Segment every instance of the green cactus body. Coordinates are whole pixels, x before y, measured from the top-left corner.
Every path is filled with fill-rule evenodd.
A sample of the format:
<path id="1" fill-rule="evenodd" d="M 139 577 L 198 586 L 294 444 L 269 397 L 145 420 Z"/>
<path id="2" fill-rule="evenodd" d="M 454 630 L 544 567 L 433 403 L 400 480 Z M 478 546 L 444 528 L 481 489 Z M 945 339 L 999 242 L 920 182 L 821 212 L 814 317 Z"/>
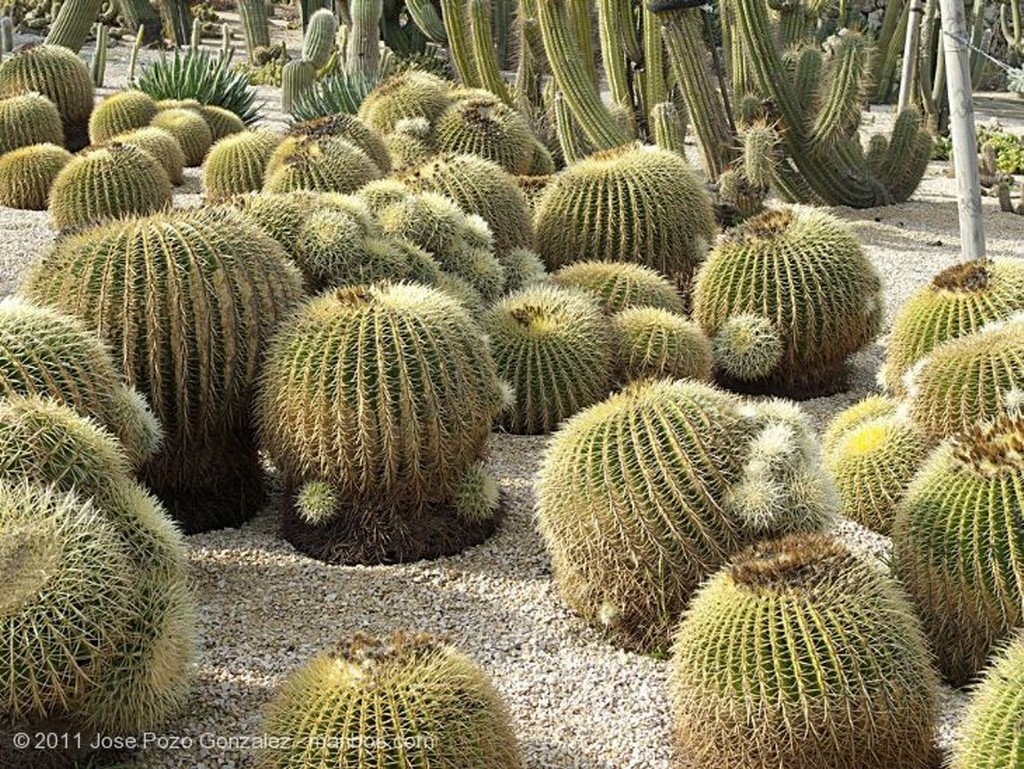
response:
<path id="1" fill-rule="evenodd" d="M 161 128 L 147 126 L 114 137 L 112 141 L 126 146 L 130 146 L 149 153 L 161 163 L 173 185 L 181 185 L 184 181 L 184 168 L 186 161 L 185 153 L 177 139 L 169 132 Z"/>
<path id="2" fill-rule="evenodd" d="M 0 206 L 28 210 L 45 210 L 48 205 L 49 193 L 54 181 L 62 170 L 73 158 L 62 146 L 51 144 L 38 144 L 22 147 L 0 156 Z"/>
<path id="3" fill-rule="evenodd" d="M 745 223 L 717 245 L 697 274 L 693 296 L 694 318 L 716 345 L 716 360 L 730 385 L 756 391 L 783 392 L 800 396 L 833 386 L 848 357 L 875 338 L 880 331 L 883 310 L 880 278 L 849 227 L 831 215 L 809 209 L 786 209 L 767 212 Z"/>
<path id="4" fill-rule="evenodd" d="M 77 54 L 85 43 L 96 19 L 100 14 L 102 6 L 102 0 L 63 0 L 45 39 L 45 45 L 61 46 Z"/>
<path id="5" fill-rule="evenodd" d="M 449 197 L 463 212 L 481 216 L 493 231 L 495 252 L 499 257 L 509 249 L 532 246 L 533 236 L 529 206 L 515 179 L 495 163 L 472 155 L 446 155 L 401 176 L 400 180 L 414 191 L 436 193 Z"/>
<path id="6" fill-rule="evenodd" d="M 1024 264 L 1014 260 L 963 263 L 944 270 L 935 276 L 929 284 L 913 294 L 896 314 L 888 340 L 887 355 L 882 374 L 887 390 L 897 396 L 905 394 L 904 378 L 917 362 L 944 341 L 960 337 L 977 330 L 985 323 L 1002 320 L 1017 312 L 1024 311 Z"/>
<path id="7" fill-rule="evenodd" d="M 428 122 L 423 118 L 412 118 L 399 121 L 396 125 L 395 130 L 385 136 L 384 141 L 388 152 L 393 160 L 394 169 L 398 172 L 408 171 L 419 167 L 431 161 L 437 154 L 433 130 Z"/>
<path id="8" fill-rule="evenodd" d="M 462 100 L 452 105 L 438 121 L 436 128 L 438 150 L 445 153 L 474 155 L 493 161 L 510 174 L 528 174 L 532 169 L 535 150 L 535 139 L 527 121 L 514 110 L 493 98 Z"/>
<path id="9" fill-rule="evenodd" d="M 865 398 L 853 405 L 841 411 L 831 419 L 822 436 L 822 445 L 823 453 L 827 455 L 833 451 L 842 439 L 846 437 L 848 433 L 875 419 L 894 416 L 900 404 L 897 400 L 886 396 L 877 395 Z"/>
<path id="10" fill-rule="evenodd" d="M 557 285 L 580 288 L 592 294 L 599 302 L 606 314 L 615 314 L 627 308 L 649 306 L 663 309 L 678 314 L 684 314 L 684 305 L 678 292 L 668 280 L 654 270 L 642 265 L 620 262 L 582 261 L 565 266 L 551 276 L 551 280 Z"/>
<path id="11" fill-rule="evenodd" d="M 272 769 L 300 766 L 312 769 L 347 766 L 359 769 L 396 765 L 466 769 L 522 769 L 523 764 L 505 704 L 483 671 L 459 651 L 426 636 L 397 634 L 389 639 L 357 637 L 338 656 L 320 654 L 287 678 L 266 711 L 263 730 L 293 747 L 284 750 L 268 749 L 262 756 L 263 766 Z"/>
<path id="12" fill-rule="evenodd" d="M 265 167 L 281 141 L 281 137 L 265 129 L 228 136 L 215 144 L 207 155 L 202 168 L 202 190 L 208 201 L 217 202 L 225 200 L 234 195 L 258 191 L 263 188 Z"/>
<path id="13" fill-rule="evenodd" d="M 256 52 L 260 49 L 269 48 L 271 44 L 269 19 L 271 13 L 270 0 L 239 0 L 237 8 L 242 24 L 249 62 L 256 63 Z"/>
<path id="14" fill-rule="evenodd" d="M 536 283 L 545 282 L 548 277 L 543 263 L 535 252 L 529 249 L 520 248 L 509 251 L 502 255 L 500 262 L 505 274 L 504 293 L 512 293 Z"/>
<path id="15" fill-rule="evenodd" d="M 873 564 L 862 560 L 837 541 L 821 535 L 798 535 L 755 545 L 714 576 L 696 593 L 675 637 L 670 665 L 677 756 L 695 766 L 765 769 L 777 767 L 830 767 L 836 769 L 923 769 L 935 765 L 931 739 L 938 710 L 938 683 L 921 630 L 899 585 Z"/>
<path id="16" fill-rule="evenodd" d="M 593 300 L 585 293 L 562 288 L 541 285 L 527 288 L 504 299 L 486 314 L 483 321 L 498 368 L 499 376 L 513 388 L 514 402 L 502 416 L 501 425 L 516 434 L 542 434 L 552 432 L 563 420 L 601 400 L 610 390 L 615 348 L 611 324 Z"/>
<path id="17" fill-rule="evenodd" d="M 112 143 L 106 146 L 73 158 L 58 175 L 51 188 L 49 206 L 54 225 L 61 229 L 74 229 L 129 215 L 143 215 L 168 208 L 172 198 L 172 186 L 164 167 L 149 153 L 134 146 Z"/>
<path id="18" fill-rule="evenodd" d="M 442 17 L 431 0 L 407 0 L 406 8 L 418 28 L 434 43 L 441 46 L 447 46 L 447 35 Z"/>
<path id="19" fill-rule="evenodd" d="M 940 445 L 915 477 L 897 515 L 893 530 L 896 572 L 914 600 L 944 676 L 956 687 L 965 684 L 980 671 L 994 645 L 1024 623 L 1024 530 L 1020 525 L 1024 509 L 1019 491 L 1024 485 L 1024 465 L 1021 460 L 1024 443 L 1024 420 L 1018 415 L 981 425 Z"/>
<path id="20" fill-rule="evenodd" d="M 626 309 L 616 314 L 612 319 L 618 344 L 618 378 L 620 382 L 657 378 L 711 380 L 714 360 L 710 343 L 696 324 L 682 316 L 659 308 L 642 306 Z"/>
<path id="21" fill-rule="evenodd" d="M 983 678 L 973 691 L 962 725 L 959 740 L 955 745 L 950 765 L 951 769 L 1014 769 L 1024 761 L 1024 734 L 1019 726 L 1024 720 L 1024 637 L 1018 636 L 995 659 Z"/>
<path id="22" fill-rule="evenodd" d="M 377 217 L 386 208 L 406 198 L 412 191 L 403 183 L 393 178 L 384 178 L 365 185 L 356 193 L 357 197 L 365 202 L 371 212 Z"/>
<path id="23" fill-rule="evenodd" d="M 655 142 L 661 148 L 672 151 L 685 157 L 685 139 L 687 131 L 687 112 L 672 102 L 662 102 L 652 106 L 650 118 L 653 127 Z"/>
<path id="24" fill-rule="evenodd" d="M 239 134 L 248 130 L 247 126 L 238 115 L 227 109 L 213 105 L 203 105 L 196 110 L 208 125 L 214 143 L 227 136 Z"/>
<path id="25" fill-rule="evenodd" d="M 262 444 L 281 472 L 295 499 L 302 502 L 302 486 L 309 482 L 327 483 L 339 501 L 331 516 L 311 516 L 299 505 L 286 512 L 285 535 L 298 549 L 324 561 L 345 563 L 403 561 L 455 552 L 490 535 L 496 520 L 468 521 L 458 518 L 451 506 L 457 490 L 480 455 L 503 401 L 493 361 L 477 325 L 455 301 L 438 290 L 419 285 L 385 283 L 337 289 L 311 300 L 279 331 L 268 353 L 256 408 Z"/>
<path id="26" fill-rule="evenodd" d="M 134 572 L 120 537 L 89 502 L 74 494 L 26 483 L 0 482 L 0 564 L 7 589 L 0 605 L 0 638 L 6 650 L 0 682 L 0 702 L 6 715 L 15 719 L 36 720 L 68 717 L 75 704 L 98 678 L 106 674 L 123 635 L 132 618 Z"/>
<path id="27" fill-rule="evenodd" d="M 885 535 L 890 533 L 897 508 L 917 470 L 927 457 L 929 445 L 924 433 L 904 414 L 893 414 L 869 419 L 841 431 L 842 436 L 824 454 L 825 465 L 835 481 L 842 504 L 843 515 L 864 526 Z"/>
<path id="28" fill-rule="evenodd" d="M 33 269 L 20 290 L 22 294 L 78 315 L 114 349 L 130 382 L 146 395 L 166 432 L 163 448 L 140 468 L 140 475 L 189 532 L 236 524 L 254 513 L 262 501 L 262 475 L 251 436 L 249 406 L 261 353 L 277 324 L 301 297 L 300 275 L 275 242 L 231 210 L 198 209 L 112 223 L 60 241 Z"/>
<path id="29" fill-rule="evenodd" d="M 376 77 L 380 69 L 380 33 L 379 28 L 383 11 L 383 0 L 350 0 L 349 9 L 352 20 L 348 41 L 345 71 L 371 78 Z"/>
<path id="30" fill-rule="evenodd" d="M 21 51 L 0 65 L 0 98 L 16 96 L 26 92 L 38 92 L 50 100 L 57 108 L 62 120 L 65 143 L 73 152 L 86 144 L 85 137 L 87 126 L 93 107 L 95 89 L 88 66 L 72 52 L 60 46 L 40 45 Z"/>
<path id="31" fill-rule="evenodd" d="M 304 34 L 302 53 L 302 59 L 311 63 L 317 71 L 321 70 L 335 52 L 335 39 L 338 29 L 337 18 L 332 10 L 324 8 L 317 11 L 311 16 Z"/>
<path id="32" fill-rule="evenodd" d="M 120 134 L 148 126 L 158 113 L 156 102 L 147 94 L 135 89 L 118 93 L 104 100 L 92 113 L 89 123 L 89 136 L 92 144 L 101 145 Z"/>
<path id="33" fill-rule="evenodd" d="M 35 92 L 0 99 L 0 156 L 19 148 L 36 144 L 45 144 L 64 145 L 64 137 L 61 116 L 54 104 L 47 98 Z"/>
<path id="34" fill-rule="evenodd" d="M 206 122 L 198 111 L 182 108 L 171 108 L 160 111 L 151 122 L 152 126 L 165 130 L 177 139 L 185 154 L 187 167 L 200 167 L 213 142 L 213 134 Z"/>
<path id="35" fill-rule="evenodd" d="M 399 120 L 410 118 L 425 118 L 431 125 L 444 113 L 451 103 L 450 84 L 438 77 L 429 73 L 412 70 L 390 77 L 370 93 L 359 108 L 358 117 L 374 130 L 383 135 L 393 132 Z"/>
<path id="36" fill-rule="evenodd" d="M 657 148 L 633 145 L 597 154 L 564 170 L 553 179 L 537 206 L 535 220 L 538 251 L 551 270 L 584 258 L 645 265 L 675 279 L 685 286 L 715 237 L 716 227 L 709 197 L 683 158 L 671 152 Z"/>
<path id="37" fill-rule="evenodd" d="M 1017 314 L 1005 321 L 987 323 L 975 332 L 942 343 L 935 347 L 927 357 L 918 362 L 908 375 L 908 398 L 911 415 L 933 441 L 968 430 L 977 424 L 994 419 L 1013 406 L 1014 394 L 1024 390 L 1024 315 Z"/>
<path id="38" fill-rule="evenodd" d="M 587 620 L 604 628 L 614 641 L 634 649 L 665 651 L 672 630 L 692 593 L 705 578 L 741 548 L 764 537 L 817 529 L 829 525 L 837 505 L 829 480 L 822 473 L 813 431 L 796 407 L 773 402 L 745 405 L 740 399 L 699 382 L 659 380 L 634 384 L 567 421 L 548 446 L 537 481 L 539 526 L 553 561 L 557 583 L 568 604 Z"/>
<path id="39" fill-rule="evenodd" d="M 304 95 L 313 88 L 316 77 L 316 70 L 312 63 L 301 59 L 296 59 L 285 64 L 282 70 L 281 79 L 281 98 L 282 110 L 286 113 L 291 113 L 293 109 L 301 100 Z"/>
<path id="40" fill-rule="evenodd" d="M 268 162 L 265 174 L 264 192 L 281 193 L 299 190 L 346 193 L 353 192 L 370 182 L 381 177 L 381 172 L 368 156 L 353 143 L 339 137 L 327 137 L 320 139 L 299 136 L 286 138 L 279 145 Z"/>
<path id="41" fill-rule="evenodd" d="M 467 11 L 467 0 L 440 0 L 442 19 L 452 60 L 463 86 L 473 88 L 482 86 L 473 48 L 471 31 Z"/>
<path id="42" fill-rule="evenodd" d="M 249 223 L 259 228 L 277 242 L 291 259 L 297 259 L 301 255 L 298 246 L 300 232 L 306 220 L 312 213 L 310 205 L 312 201 L 303 192 L 289 193 L 269 193 L 261 192 L 257 194 L 237 195 L 226 202 L 240 212 Z"/>
<path id="43" fill-rule="evenodd" d="M 480 84 L 507 105 L 512 103 L 513 95 L 503 77 L 498 56 L 498 45 L 502 42 L 495 34 L 493 15 L 499 10 L 491 0 L 468 0 L 468 7 L 474 59 Z"/>
<path id="44" fill-rule="evenodd" d="M 315 139 L 333 137 L 345 139 L 364 151 L 383 174 L 390 173 L 392 164 L 388 150 L 382 137 L 361 120 L 354 116 L 341 113 L 325 117 L 293 124 L 288 130 L 289 136 L 307 136 Z"/>
<path id="45" fill-rule="evenodd" d="M 410 277 L 401 270 L 407 261 L 406 253 L 389 242 L 373 239 L 356 217 L 349 213 L 329 208 L 314 211 L 306 220 L 298 236 L 296 263 L 304 274 L 306 285 L 312 293 L 334 286 L 367 283 L 383 279 L 399 280 Z"/>

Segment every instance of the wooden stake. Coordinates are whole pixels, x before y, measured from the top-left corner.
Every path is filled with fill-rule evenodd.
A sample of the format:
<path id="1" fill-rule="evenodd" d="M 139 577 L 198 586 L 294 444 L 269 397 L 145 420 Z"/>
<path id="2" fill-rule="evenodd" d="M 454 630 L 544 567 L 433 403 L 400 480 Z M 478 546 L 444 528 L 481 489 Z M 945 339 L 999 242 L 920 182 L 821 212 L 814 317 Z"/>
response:
<path id="1" fill-rule="evenodd" d="M 982 216 L 978 156 L 972 92 L 972 80 L 967 45 L 965 10 L 962 0 L 940 0 L 951 131 L 958 196 L 961 248 L 965 260 L 985 259 L 986 249 Z"/>

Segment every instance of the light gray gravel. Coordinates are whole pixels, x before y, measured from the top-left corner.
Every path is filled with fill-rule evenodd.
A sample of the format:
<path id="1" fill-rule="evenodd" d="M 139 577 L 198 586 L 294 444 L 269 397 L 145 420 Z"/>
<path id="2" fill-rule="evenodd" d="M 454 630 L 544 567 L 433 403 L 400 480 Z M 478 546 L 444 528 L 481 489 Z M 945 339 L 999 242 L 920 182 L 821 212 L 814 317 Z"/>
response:
<path id="1" fill-rule="evenodd" d="M 203 611 L 195 691 L 187 711 L 161 731 L 208 745 L 187 751 L 153 749 L 136 756 L 133 767 L 251 767 L 253 751 L 224 748 L 221 741 L 259 734 L 260 711 L 284 676 L 320 650 L 358 630 L 385 633 L 400 627 L 443 634 L 477 660 L 493 679 L 510 706 L 530 767 L 585 767 L 589 769 L 663 769 L 669 765 L 670 723 L 665 662 L 616 650 L 567 612 L 551 581 L 550 564 L 533 525 L 531 478 L 547 439 L 497 435 L 492 439 L 490 464 L 508 497 L 508 517 L 490 541 L 457 557 L 397 567 L 329 567 L 298 555 L 275 534 L 277 512 L 272 504 L 244 528 L 197 535 L 189 540 L 194 577 Z M 935 163 L 914 202 L 872 211 L 835 210 L 854 227 L 885 279 L 889 313 L 935 272 L 959 260 L 955 189 Z M 47 214 L 0 209 L 0 298 L 14 290 L 25 267 L 53 241 Z M 873 391 L 884 349 L 877 344 L 854 358 L 848 392 L 803 403 L 819 428 L 839 410 Z M 1001 214 L 992 199 L 985 201 L 985 218 L 991 256 L 1021 256 L 1024 217 Z M 859 549 L 884 557 L 889 541 L 847 522 L 841 534 Z M 940 742 L 947 745 L 962 704 L 963 695 L 945 692 Z M 192 169 L 175 205 L 198 204 L 198 170 Z M 112 50 L 110 83 L 123 82 L 127 47 Z M 890 116 L 876 113 L 868 119 L 883 128 Z"/>

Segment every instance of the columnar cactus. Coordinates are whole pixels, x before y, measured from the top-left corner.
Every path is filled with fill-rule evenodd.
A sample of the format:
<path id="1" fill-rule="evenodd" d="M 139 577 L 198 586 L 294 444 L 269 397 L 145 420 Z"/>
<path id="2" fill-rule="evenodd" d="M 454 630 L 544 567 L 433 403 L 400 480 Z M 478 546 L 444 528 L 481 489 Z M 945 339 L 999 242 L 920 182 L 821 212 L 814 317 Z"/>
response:
<path id="1" fill-rule="evenodd" d="M 927 357 L 918 362 L 908 375 L 908 400 L 912 417 L 925 431 L 932 441 L 968 430 L 982 422 L 994 419 L 1013 405 L 1013 397 L 1024 389 L 1024 315 L 1018 314 L 1005 321 L 988 323 L 979 330 L 961 337 L 949 340 L 935 347 Z"/>
<path id="2" fill-rule="evenodd" d="M 659 308 L 678 314 L 684 313 L 684 306 L 678 291 L 665 277 L 654 270 L 640 265 L 630 263 L 595 261 L 579 261 L 563 267 L 550 277 L 556 285 L 580 288 L 592 294 L 599 302 L 606 313 L 614 314 L 628 308 L 646 306 Z"/>
<path id="3" fill-rule="evenodd" d="M 686 285 L 715 237 L 716 227 L 709 197 L 683 158 L 672 152 L 654 147 L 629 145 L 597 154 L 564 170 L 551 181 L 537 206 L 535 219 L 538 251 L 550 269 L 556 269 L 584 258 L 588 259 L 641 264 L 667 275 Z"/>
<path id="4" fill-rule="evenodd" d="M 1019 765 L 1024 755 L 1024 732 L 1018 727 L 1024 720 L 1024 636 L 1019 636 L 1000 653 L 973 692 L 949 766 L 953 769 L 1012 769 Z"/>
<path id="5" fill-rule="evenodd" d="M 54 225 L 61 229 L 79 228 L 124 216 L 149 214 L 169 207 L 172 199 L 172 187 L 169 177 L 160 162 L 147 152 L 134 146 L 112 143 L 106 146 L 75 157 L 63 168 L 52 185 L 49 206 Z"/>
<path id="6" fill-rule="evenodd" d="M 335 51 L 335 37 L 338 31 L 338 21 L 332 9 L 323 8 L 312 14 L 304 33 L 302 52 L 302 59 L 312 64 L 315 70 L 319 70 L 325 66 Z"/>
<path id="7" fill-rule="evenodd" d="M 76 54 L 80 51 L 87 39 L 94 22 L 99 15 L 102 7 L 102 0 L 64 0 L 55 15 L 45 40 L 45 44 L 65 48 Z"/>
<path id="8" fill-rule="evenodd" d="M 22 147 L 0 156 L 0 206 L 18 209 L 35 210 L 46 210 L 48 203 L 49 193 L 54 181 L 62 170 L 72 159 L 72 155 L 61 146 L 47 143 Z"/>
<path id="9" fill-rule="evenodd" d="M 641 306 L 623 310 L 612 317 L 613 326 L 617 343 L 617 376 L 620 382 L 652 378 L 711 380 L 714 366 L 711 344 L 696 324 L 682 316 L 656 307 Z"/>
<path id="10" fill-rule="evenodd" d="M 203 165 L 201 179 L 203 193 L 210 202 L 221 202 L 234 195 L 258 191 L 263 188 L 266 165 L 281 141 L 281 137 L 265 129 L 231 135 L 217 142 L 208 153 Z"/>
<path id="11" fill-rule="evenodd" d="M 528 174 L 532 169 L 535 151 L 535 139 L 528 123 L 520 114 L 494 97 L 456 101 L 439 119 L 436 127 L 438 151 L 445 153 L 474 155 L 493 161 L 510 174 Z"/>
<path id="12" fill-rule="evenodd" d="M 298 549 L 324 561 L 349 563 L 415 560 L 457 551 L 488 536 L 495 525 L 495 509 L 485 518 L 463 515 L 456 504 L 462 484 L 479 476 L 467 474 L 479 458 L 503 399 L 493 360 L 477 325 L 459 305 L 440 291 L 417 284 L 383 284 L 336 289 L 309 302 L 281 329 L 267 354 L 257 406 L 262 446 L 282 473 L 291 499 L 285 521 L 285 535 Z"/>
<path id="13" fill-rule="evenodd" d="M 281 94 L 282 110 L 287 113 L 291 113 L 294 107 L 300 102 L 302 98 L 314 85 L 316 76 L 316 70 L 312 63 L 301 59 L 296 59 L 284 64 L 281 75 Z"/>
<path id="14" fill-rule="evenodd" d="M 45 144 L 64 145 L 64 137 L 61 116 L 52 102 L 46 97 L 34 92 L 0 99 L 0 156 L 18 148 L 35 144 Z"/>
<path id="15" fill-rule="evenodd" d="M 352 23 L 347 46 L 345 68 L 348 73 L 357 73 L 368 78 L 376 77 L 380 68 L 380 38 L 379 27 L 383 10 L 383 0 L 353 0 L 350 4 L 350 12 Z"/>
<path id="16" fill-rule="evenodd" d="M 399 120 L 410 118 L 424 118 L 432 125 L 452 103 L 448 83 L 438 77 L 422 71 L 411 70 L 388 78 L 370 93 L 359 108 L 358 117 L 378 133 L 385 135 L 394 130 Z"/>
<path id="17" fill-rule="evenodd" d="M 196 110 L 207 124 L 211 131 L 212 139 L 214 143 L 225 137 L 243 132 L 248 130 L 246 124 L 235 112 L 215 105 L 201 105 Z"/>
<path id="18" fill-rule="evenodd" d="M 822 472 L 812 429 L 796 407 L 777 402 L 745 405 L 739 398 L 699 382 L 659 380 L 632 385 L 567 421 L 548 446 L 537 482 L 539 527 L 553 560 L 558 588 L 571 607 L 623 645 L 644 650 L 666 650 L 672 629 L 697 586 L 734 553 L 762 537 L 819 529 L 829 524 L 837 506 L 830 480 Z"/>
<path id="19" fill-rule="evenodd" d="M 158 113 L 157 103 L 151 96 L 139 90 L 128 90 L 113 95 L 103 100 L 94 110 L 89 121 L 89 137 L 92 145 L 101 145 L 120 134 L 148 126 Z"/>
<path id="20" fill-rule="evenodd" d="M 112 141 L 126 146 L 130 146 L 147 152 L 159 161 L 167 173 L 172 185 L 181 185 L 184 181 L 184 170 L 186 158 L 179 142 L 173 135 L 164 129 L 148 126 L 115 136 Z"/>
<path id="21" fill-rule="evenodd" d="M 263 755 L 264 765 L 270 769 L 300 766 L 312 769 L 347 766 L 357 769 L 395 765 L 457 769 L 520 769 L 524 766 L 506 708 L 484 671 L 456 649 L 428 636 L 397 634 L 388 640 L 358 636 L 336 655 L 320 654 L 289 677 L 268 707 L 263 724 L 264 732 L 290 747 L 283 750 L 269 749 Z"/>
<path id="22" fill-rule="evenodd" d="M 552 432 L 563 420 L 603 399 L 609 391 L 616 348 L 611 323 L 589 296 L 582 292 L 550 286 L 540 285 L 526 288 L 502 300 L 484 316 L 483 326 L 488 335 L 500 377 L 512 387 L 515 400 L 502 416 L 501 423 L 505 429 L 517 434 L 540 434 Z"/>
<path id="23" fill-rule="evenodd" d="M 380 135 L 356 116 L 340 113 L 316 119 L 295 123 L 290 126 L 287 133 L 291 136 L 307 136 L 315 139 L 333 137 L 345 139 L 364 151 L 382 173 L 389 173 L 391 169 L 391 159 L 384 142 Z"/>
<path id="24" fill-rule="evenodd" d="M 177 139 L 185 154 L 187 168 L 200 166 L 213 143 L 213 135 L 209 126 L 198 111 L 182 108 L 171 108 L 160 111 L 152 121 L 150 125 L 165 130 Z"/>
<path id="25" fill-rule="evenodd" d="M 880 331 L 883 311 L 880 278 L 851 229 L 832 215 L 809 209 L 786 209 L 768 212 L 746 222 L 717 244 L 696 277 L 693 298 L 693 317 L 715 344 L 717 365 L 728 384 L 745 389 L 802 395 L 832 386 L 849 356 L 874 339 Z"/>
<path id="26" fill-rule="evenodd" d="M 981 669 L 994 644 L 1024 624 L 1024 530 L 1019 523 L 1024 515 L 1024 502 L 1018 490 L 1024 485 L 1024 465 L 1021 460 L 1024 443 L 1024 419 L 1018 413 L 974 428 L 941 444 L 915 477 L 897 513 L 893 533 L 897 573 L 913 598 L 937 657 L 941 672 L 954 686 L 966 683 Z"/>
<path id="27" fill-rule="evenodd" d="M 275 327 L 301 296 L 301 277 L 275 242 L 231 210 L 195 209 L 113 223 L 62 240 L 37 263 L 20 289 L 21 294 L 78 315 L 114 348 L 129 381 L 147 395 L 166 433 L 162 450 L 142 466 L 139 473 L 189 532 L 236 524 L 253 514 L 262 500 L 262 473 L 250 431 L 250 397 L 262 352 Z"/>
<path id="28" fill-rule="evenodd" d="M 264 192 L 278 193 L 305 190 L 346 193 L 353 192 L 373 180 L 380 178 L 381 172 L 368 156 L 353 143 L 338 137 L 315 138 L 304 136 L 288 137 L 279 144 L 268 162 L 265 174 Z"/>
<path id="29" fill-rule="evenodd" d="M 942 271 L 933 278 L 930 283 L 913 294 L 897 313 L 888 339 L 887 354 L 882 374 L 887 390 L 898 396 L 905 394 L 904 378 L 914 365 L 940 343 L 975 331 L 985 323 L 1002 320 L 1017 312 L 1024 312 L 1024 265 L 1018 260 L 995 260 L 960 264 Z"/>
<path id="30" fill-rule="evenodd" d="M 803 534 L 758 544 L 738 555 L 697 592 L 677 632 L 672 651 L 670 685 L 673 699 L 675 743 L 680 760 L 701 766 L 725 766 L 752 769 L 775 767 L 831 767 L 837 769 L 924 769 L 935 765 L 932 744 L 934 721 L 938 712 L 938 684 L 920 628 L 900 587 L 879 568 L 853 555 L 844 544 L 820 534 Z"/>

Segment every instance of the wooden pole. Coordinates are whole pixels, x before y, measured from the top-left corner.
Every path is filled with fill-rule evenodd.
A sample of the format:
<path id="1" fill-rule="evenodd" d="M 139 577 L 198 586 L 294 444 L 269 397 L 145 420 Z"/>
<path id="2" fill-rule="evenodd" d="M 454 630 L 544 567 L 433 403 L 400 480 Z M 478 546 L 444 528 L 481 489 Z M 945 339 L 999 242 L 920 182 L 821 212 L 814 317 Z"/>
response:
<path id="1" fill-rule="evenodd" d="M 940 0 L 950 122 L 958 196 L 961 248 L 965 260 L 985 259 L 986 251 L 981 205 L 981 195 L 976 132 L 975 127 L 970 62 L 967 46 L 965 11 L 962 0 Z"/>
<path id="2" fill-rule="evenodd" d="M 921 23 L 924 12 L 924 0 L 911 0 L 908 23 L 903 54 L 903 62 L 897 110 L 897 114 L 904 111 L 910 104 L 917 67 L 919 52 Z"/>

